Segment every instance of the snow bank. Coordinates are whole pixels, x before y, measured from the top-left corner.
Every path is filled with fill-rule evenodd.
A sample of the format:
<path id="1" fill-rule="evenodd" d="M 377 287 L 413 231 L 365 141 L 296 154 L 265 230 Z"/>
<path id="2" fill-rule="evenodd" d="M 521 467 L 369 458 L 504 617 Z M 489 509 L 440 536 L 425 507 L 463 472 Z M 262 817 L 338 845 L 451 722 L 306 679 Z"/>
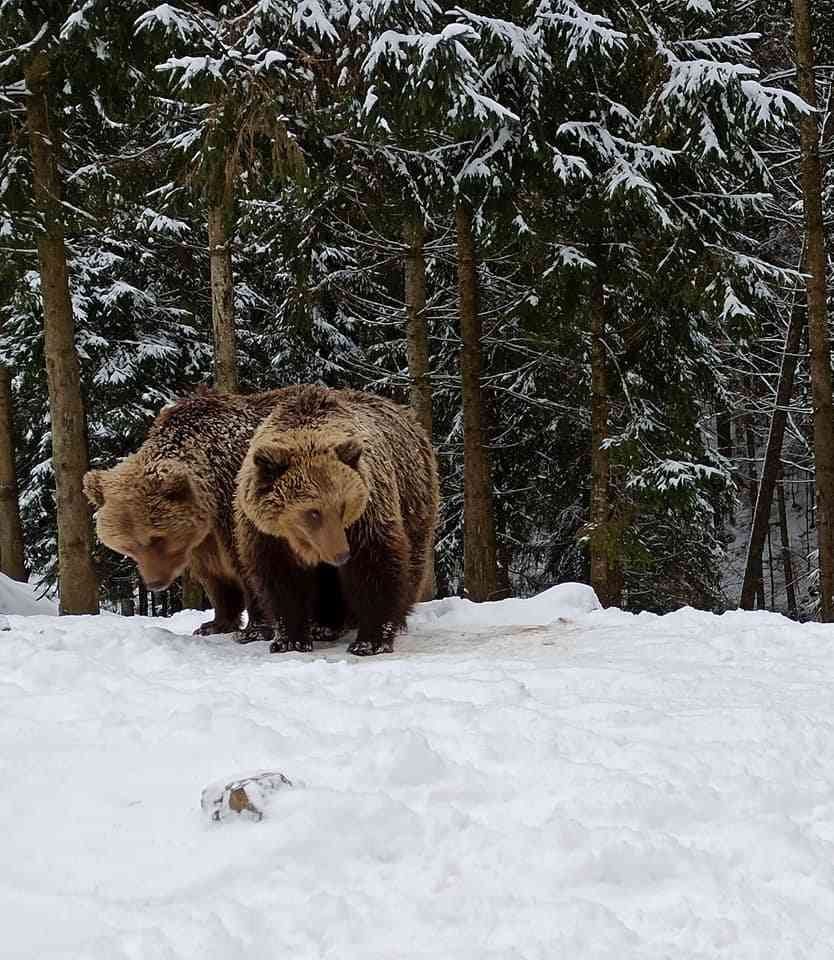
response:
<path id="1" fill-rule="evenodd" d="M 686 609 L 664 617 L 605 610 L 538 627 L 474 626 L 440 630 L 450 619 L 417 620 L 394 654 L 363 661 L 346 657 L 343 643 L 308 655 L 268 656 L 262 643 L 239 647 L 226 638 L 194 638 L 165 629 L 172 621 L 96 617 L 15 619 L 0 643 L 0 759 L 4 801 L 0 806 L 0 918 L 4 958 L 84 960 L 271 960 L 281 956 L 367 960 L 549 960 L 566 956 L 583 960 L 829 959 L 834 938 L 834 628 L 757 613 L 708 614 Z M 200 807 L 201 789 L 211 781 L 229 782 L 247 770 L 281 770 L 295 786 L 276 792 L 265 820 L 210 823 Z M 548 618 L 574 608 L 539 599 Z M 176 630 L 191 630 L 198 614 L 178 617 Z M 509 603 L 514 618 L 530 606 Z"/>
<path id="2" fill-rule="evenodd" d="M 57 606 L 46 598 L 38 599 L 36 589 L 33 585 L 15 581 L 4 574 L 0 573 L 0 614 L 29 616 L 36 615 L 57 615 Z"/>
<path id="3" fill-rule="evenodd" d="M 434 626 L 446 628 L 486 626 L 522 626 L 545 625 L 568 619 L 602 608 L 593 589 L 588 585 L 576 583 L 564 583 L 552 587 L 534 597 L 520 599 L 516 598 L 484 603 L 475 603 L 466 599 L 453 597 L 429 602 L 418 605 L 410 621 L 411 626 L 419 628 Z"/>

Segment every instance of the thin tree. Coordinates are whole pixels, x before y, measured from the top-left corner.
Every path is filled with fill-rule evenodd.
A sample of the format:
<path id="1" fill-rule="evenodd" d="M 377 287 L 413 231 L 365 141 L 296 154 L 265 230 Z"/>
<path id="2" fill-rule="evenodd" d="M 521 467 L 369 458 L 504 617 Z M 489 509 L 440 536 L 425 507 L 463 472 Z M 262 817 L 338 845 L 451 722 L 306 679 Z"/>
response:
<path id="1" fill-rule="evenodd" d="M 52 439 L 52 458 L 56 484 L 58 537 L 60 612 L 68 614 L 98 613 L 98 587 L 92 561 L 91 523 L 90 507 L 82 489 L 82 479 L 89 466 L 85 414 L 81 393 L 79 364 L 74 342 L 74 320 L 69 289 L 61 199 L 61 188 L 55 147 L 57 130 L 51 125 L 48 95 L 50 62 L 46 51 L 36 51 L 24 69 L 27 90 L 26 113 L 34 180 L 34 197 L 43 222 L 37 236 L 44 324 L 44 349 L 47 373 Z"/>
<path id="2" fill-rule="evenodd" d="M 481 372 L 482 366 L 482 324 L 479 312 L 477 264 L 471 206 L 461 197 L 456 206 L 458 285 L 461 345 L 460 358 L 462 393 L 464 448 L 464 584 L 467 596 L 474 601 L 492 600 L 498 591 L 496 537 L 490 457 L 485 441 Z"/>
<path id="3" fill-rule="evenodd" d="M 16 473 L 13 416 L 13 403 L 10 369 L 0 365 L 0 571 L 13 579 L 25 582 L 27 578 L 24 555 L 24 547 Z"/>
<path id="4" fill-rule="evenodd" d="M 212 306 L 212 324 L 214 348 L 214 385 L 220 392 L 236 393 L 239 389 L 231 244 L 234 230 L 234 190 L 233 183 L 235 168 L 232 151 L 221 117 L 217 119 L 212 135 L 207 162 L 208 175 L 206 187 L 208 240 L 209 247 Z"/>
<path id="5" fill-rule="evenodd" d="M 403 238 L 405 245 L 405 288 L 407 355 L 410 385 L 410 403 L 418 420 L 428 435 L 432 437 L 432 391 L 429 376 L 429 339 L 425 313 L 426 296 L 425 228 L 421 219 L 415 216 L 406 218 L 403 225 Z"/>
<path id="6" fill-rule="evenodd" d="M 791 550 L 789 529 L 787 519 L 787 512 L 785 499 L 784 476 L 782 465 L 780 463 L 777 487 L 777 497 L 783 568 L 789 616 L 795 619 L 798 617 L 798 611 Z"/>
<path id="7" fill-rule="evenodd" d="M 611 595 L 611 579 L 612 549 L 609 532 L 610 502 L 610 456 L 605 442 L 608 437 L 609 403 L 605 343 L 605 296 L 602 280 L 596 277 L 590 292 L 591 373 L 591 482 L 590 505 L 590 573 L 591 585 L 603 606 L 609 606 L 614 600 Z"/>
<path id="8" fill-rule="evenodd" d="M 756 598 L 763 592 L 762 556 L 770 521 L 772 500 L 781 467 L 781 455 L 789 405 L 792 393 L 802 334 L 802 318 L 800 309 L 794 308 L 791 313 L 783 351 L 777 389 L 762 469 L 762 473 L 755 499 L 752 523 L 739 606 L 744 609 L 753 609 Z"/>
<path id="9" fill-rule="evenodd" d="M 826 623 L 834 619 L 834 428 L 834 405 L 832 399 L 831 355 L 827 321 L 826 290 L 826 247 L 822 203 L 823 176 L 817 112 L 800 117 L 800 169 L 805 221 L 806 249 L 805 275 L 810 355 L 810 370 L 813 404 L 814 444 L 820 581 L 820 619 Z M 803 98 L 816 112 L 817 102 L 814 70 L 815 60 L 808 0 L 793 0 L 794 39 L 798 91 Z"/>
<path id="10" fill-rule="evenodd" d="M 425 311 L 426 298 L 425 228 L 422 219 L 415 215 L 406 217 L 403 223 L 403 239 L 405 246 L 404 290 L 405 296 L 407 357 L 410 385 L 410 404 L 420 424 L 431 440 L 433 427 L 432 402 L 432 390 L 429 375 L 429 347 L 428 328 Z M 427 580 L 423 599 L 432 599 L 436 594 L 436 577 L 433 556 L 430 574 Z"/>

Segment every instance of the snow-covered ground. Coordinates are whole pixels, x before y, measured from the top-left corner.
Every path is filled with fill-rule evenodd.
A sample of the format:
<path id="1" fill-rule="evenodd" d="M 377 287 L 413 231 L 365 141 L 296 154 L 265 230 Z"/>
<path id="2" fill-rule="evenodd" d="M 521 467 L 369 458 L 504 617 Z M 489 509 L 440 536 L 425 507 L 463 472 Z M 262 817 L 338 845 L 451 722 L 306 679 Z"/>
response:
<path id="1" fill-rule="evenodd" d="M 364 660 L 347 657 L 341 644 L 307 655 L 268 655 L 263 645 L 187 636 L 200 617 L 189 612 L 166 621 L 145 619 L 10 617 L 12 631 L 0 633 L 0 953 L 5 958 L 111 960 L 330 958 L 334 960 L 512 960 L 830 958 L 834 950 L 834 627 L 794 623 L 767 613 L 706 614 L 687 609 L 662 617 L 596 610 L 588 593 L 569 585 L 534 600 L 474 609 L 450 600 L 420 607 L 395 654 Z M 258 769 L 280 770 L 296 785 L 278 793 L 263 822 L 210 823 L 198 805 L 205 784 Z"/>
<path id="2" fill-rule="evenodd" d="M 40 592 L 34 584 L 20 583 L 0 572 L 0 615 L 15 614 L 27 616 L 32 615 L 58 615 L 57 605 L 47 598 L 40 596 Z"/>

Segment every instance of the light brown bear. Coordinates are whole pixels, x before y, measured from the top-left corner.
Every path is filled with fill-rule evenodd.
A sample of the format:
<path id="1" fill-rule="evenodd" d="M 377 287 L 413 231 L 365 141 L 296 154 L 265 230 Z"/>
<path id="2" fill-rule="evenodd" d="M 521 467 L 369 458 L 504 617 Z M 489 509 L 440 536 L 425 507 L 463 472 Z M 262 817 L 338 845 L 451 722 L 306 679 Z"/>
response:
<path id="1" fill-rule="evenodd" d="M 395 632 L 404 628 L 407 614 L 421 596 L 430 570 L 438 506 L 438 472 L 430 440 L 409 409 L 387 400 L 357 391 L 308 386 L 285 393 L 255 434 L 239 475 L 236 504 L 236 536 L 240 558 L 266 619 L 277 622 L 273 651 L 312 649 L 310 627 L 321 604 L 322 571 L 338 570 L 342 606 L 359 631 L 348 651 L 363 656 L 392 650 Z M 342 610 L 333 610 L 330 619 L 336 621 Z"/>
<path id="2" fill-rule="evenodd" d="M 97 509 L 98 538 L 114 551 L 133 558 L 149 590 L 163 590 L 188 567 L 207 592 L 215 611 L 215 618 L 194 631 L 204 635 L 229 632 L 238 629 L 245 604 L 252 607 L 234 544 L 233 504 L 237 475 L 255 429 L 269 414 L 284 391 L 279 390 L 246 396 L 219 394 L 206 390 L 182 399 L 159 413 L 142 447 L 110 470 L 89 470 L 84 479 L 84 490 Z M 260 619 L 257 609 L 250 609 L 250 620 Z"/>

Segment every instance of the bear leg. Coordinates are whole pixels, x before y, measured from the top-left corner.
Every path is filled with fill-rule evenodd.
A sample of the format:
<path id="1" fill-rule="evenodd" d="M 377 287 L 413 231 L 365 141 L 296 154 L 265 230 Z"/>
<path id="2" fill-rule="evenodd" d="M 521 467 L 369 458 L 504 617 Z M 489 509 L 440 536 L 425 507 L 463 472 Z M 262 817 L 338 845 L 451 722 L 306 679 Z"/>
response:
<path id="1" fill-rule="evenodd" d="M 416 587 L 412 582 L 409 552 L 404 534 L 394 531 L 387 537 L 367 541 L 352 550 L 351 558 L 343 569 L 343 590 L 351 605 L 358 624 L 357 639 L 347 647 L 349 653 L 361 656 L 392 652 L 395 634 L 404 629 L 407 615 L 414 603 Z"/>
<path id="2" fill-rule="evenodd" d="M 205 636 L 236 632 L 240 627 L 240 620 L 244 605 L 243 592 L 239 586 L 233 582 L 206 578 L 203 582 L 203 586 L 211 602 L 215 612 L 215 616 L 213 620 L 203 623 L 195 630 L 193 635 Z"/>
<path id="3" fill-rule="evenodd" d="M 314 571 L 289 567 L 275 573 L 268 586 L 268 599 L 264 606 L 273 614 L 272 623 L 274 634 L 270 647 L 270 653 L 279 653 L 292 651 L 309 652 L 314 648 L 311 632 L 311 611 L 316 597 Z"/>
<path id="4" fill-rule="evenodd" d="M 380 627 L 378 639 L 373 636 L 369 636 L 367 630 L 364 636 L 360 634 L 347 648 L 348 652 L 357 656 L 367 656 L 393 652 L 394 637 L 400 628 L 392 622 L 386 622 Z"/>

